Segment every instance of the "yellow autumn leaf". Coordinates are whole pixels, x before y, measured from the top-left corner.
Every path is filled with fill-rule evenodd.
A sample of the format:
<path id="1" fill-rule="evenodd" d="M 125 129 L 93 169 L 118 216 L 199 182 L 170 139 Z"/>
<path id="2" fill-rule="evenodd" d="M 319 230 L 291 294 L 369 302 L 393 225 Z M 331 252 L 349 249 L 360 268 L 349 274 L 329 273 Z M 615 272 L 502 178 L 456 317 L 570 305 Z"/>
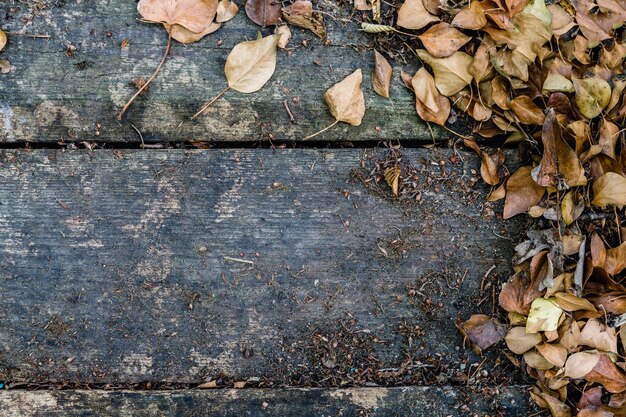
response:
<path id="1" fill-rule="evenodd" d="M 574 78 L 572 79 L 575 89 L 575 102 L 578 109 L 582 115 L 589 119 L 592 119 L 600 115 L 603 109 L 608 105 L 611 98 L 611 88 L 607 81 L 597 77 L 581 79 Z"/>
<path id="2" fill-rule="evenodd" d="M 540 331 L 552 331 L 557 329 L 563 310 L 559 307 L 554 298 L 545 299 L 540 297 L 536 299 L 532 302 L 530 311 L 526 325 L 526 331 L 529 333 L 536 333 Z"/>

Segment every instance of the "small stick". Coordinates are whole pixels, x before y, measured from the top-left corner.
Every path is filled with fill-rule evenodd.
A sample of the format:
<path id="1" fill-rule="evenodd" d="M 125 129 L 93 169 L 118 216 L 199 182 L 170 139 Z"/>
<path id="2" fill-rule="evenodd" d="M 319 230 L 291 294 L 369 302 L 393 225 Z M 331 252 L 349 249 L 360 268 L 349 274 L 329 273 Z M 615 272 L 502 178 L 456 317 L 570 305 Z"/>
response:
<path id="1" fill-rule="evenodd" d="M 191 117 L 191 120 L 193 120 L 206 111 L 209 107 L 226 93 L 230 88 L 230 86 L 229 86 L 224 89 L 215 97 L 201 108 L 198 112 Z"/>
<path id="2" fill-rule="evenodd" d="M 338 124 L 339 120 L 335 120 L 335 122 L 334 122 L 325 128 L 315 133 L 304 138 L 303 139 L 303 140 L 307 140 L 317 136 L 322 133 L 328 130 Z"/>
<path id="3" fill-rule="evenodd" d="M 5 34 L 15 36 L 22 36 L 31 38 L 50 39 L 51 37 L 50 35 L 44 34 L 31 34 L 19 32 L 10 32 L 4 31 Z"/>
<path id="4" fill-rule="evenodd" d="M 292 113 L 289 107 L 287 100 L 285 100 L 284 103 L 284 105 L 289 116 L 291 122 L 295 124 L 296 122 L 295 118 Z"/>
<path id="5" fill-rule="evenodd" d="M 134 101 L 148 86 L 156 77 L 162 68 L 165 62 L 171 48 L 172 39 L 172 35 L 168 31 L 168 41 L 166 49 L 162 59 L 154 74 L 151 77 L 132 97 L 127 103 L 119 114 L 117 119 L 122 120 L 124 115 L 130 106 Z"/>
<path id="6" fill-rule="evenodd" d="M 227 261 L 236 262 L 252 265 L 254 265 L 254 262 L 252 261 L 236 258 L 228 257 L 229 256 L 224 256 L 223 259 Z"/>

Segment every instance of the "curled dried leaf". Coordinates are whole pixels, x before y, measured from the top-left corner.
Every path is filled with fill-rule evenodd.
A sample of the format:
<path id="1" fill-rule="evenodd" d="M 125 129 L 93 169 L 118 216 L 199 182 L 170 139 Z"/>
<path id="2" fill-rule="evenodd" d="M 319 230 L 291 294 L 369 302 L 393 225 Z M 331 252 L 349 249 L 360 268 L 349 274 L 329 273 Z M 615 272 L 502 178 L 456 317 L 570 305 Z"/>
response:
<path id="1" fill-rule="evenodd" d="M 385 98 L 389 98 L 390 87 L 393 70 L 391 66 L 385 57 L 377 51 L 374 51 L 375 58 L 373 79 L 372 81 L 374 90 L 380 95 Z"/>

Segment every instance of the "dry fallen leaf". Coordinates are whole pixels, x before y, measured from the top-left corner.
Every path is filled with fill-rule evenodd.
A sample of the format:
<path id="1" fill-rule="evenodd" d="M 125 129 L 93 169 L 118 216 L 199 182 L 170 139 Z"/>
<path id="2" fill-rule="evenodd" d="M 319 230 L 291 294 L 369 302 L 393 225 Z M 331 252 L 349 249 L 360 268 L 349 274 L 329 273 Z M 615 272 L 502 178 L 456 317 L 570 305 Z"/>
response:
<path id="1" fill-rule="evenodd" d="M 505 161 L 504 153 L 499 149 L 492 154 L 491 155 L 479 148 L 475 141 L 468 139 L 464 139 L 464 144 L 477 153 L 481 158 L 481 176 L 486 183 L 490 185 L 497 185 L 500 181 L 500 177 L 498 171 Z"/>
<path id="2" fill-rule="evenodd" d="M 181 43 L 186 44 L 197 42 L 205 36 L 216 31 L 221 27 L 220 23 L 213 22 L 209 25 L 205 31 L 198 33 L 193 32 L 188 30 L 182 26 L 178 25 L 174 25 L 170 26 L 166 24 L 163 25 L 170 34 L 171 34 L 172 38 Z"/>
<path id="3" fill-rule="evenodd" d="M 474 0 L 467 6 L 457 13 L 451 23 L 450 25 L 471 30 L 478 30 L 484 27 L 487 23 L 487 18 L 484 10 L 481 4 L 481 2 Z"/>
<path id="4" fill-rule="evenodd" d="M 391 66 L 385 57 L 377 51 L 375 49 L 374 53 L 375 57 L 374 68 L 374 72 L 372 82 L 374 90 L 380 95 L 385 98 L 389 98 L 390 87 L 393 70 Z"/>
<path id="5" fill-rule="evenodd" d="M 144 19 L 154 22 L 163 23 L 169 26 L 175 25 L 179 25 L 192 32 L 199 33 L 205 31 L 215 18 L 218 4 L 217 0 L 140 0 L 137 6 L 138 11 Z"/>
<path id="6" fill-rule="evenodd" d="M 280 35 L 270 35 L 263 38 L 259 32 L 258 38 L 253 41 L 244 41 L 235 46 L 230 53 L 227 58 L 224 71 L 229 86 L 226 88 L 199 110 L 192 118 L 193 119 L 201 114 L 227 91 L 231 89 L 244 93 L 252 93 L 258 91 L 267 83 L 274 73 L 276 65 L 276 61 L 277 49 Z"/>
<path id="7" fill-rule="evenodd" d="M 230 0 L 220 0 L 218 4 L 215 21 L 218 23 L 223 23 L 228 21 L 235 17 L 239 10 L 239 8 L 235 2 Z"/>
<path id="8" fill-rule="evenodd" d="M 257 91 L 263 87 L 272 76 L 275 70 L 276 62 L 277 47 L 280 36 L 276 35 L 272 35 L 252 41 L 247 41 L 240 43 L 233 48 L 227 58 L 225 66 L 225 74 L 230 88 L 243 93 L 251 93 Z"/>
<path id="9" fill-rule="evenodd" d="M 408 0 L 403 3 L 398 12 L 398 18 L 397 22 L 398 26 L 407 29 L 420 29 L 431 23 L 441 20 L 427 11 L 422 0 Z"/>
<path id="10" fill-rule="evenodd" d="M 476 314 L 471 316 L 469 320 L 461 324 L 459 328 L 462 332 L 472 343 L 473 348 L 478 354 L 502 340 L 506 336 L 506 331 L 503 325 L 497 320 L 488 316 L 480 314 Z"/>
<path id="11" fill-rule="evenodd" d="M 307 0 L 296 0 L 295 2 L 282 9 L 282 14 L 286 21 L 291 24 L 311 31 L 317 35 L 321 39 L 326 39 L 326 29 L 324 24 L 322 14 L 314 15 L 313 12 L 312 3 Z"/>
<path id="12" fill-rule="evenodd" d="M 278 43 L 278 47 L 282 49 L 285 49 L 290 41 L 292 36 L 292 32 L 291 31 L 287 25 L 283 25 L 281 26 L 277 26 L 274 32 L 276 34 L 280 36 L 279 42 Z"/>
<path id="13" fill-rule="evenodd" d="M 519 119 L 521 123 L 529 125 L 536 125 L 540 126 L 543 125 L 545 118 L 542 110 L 527 96 L 523 95 L 519 95 L 508 102 L 509 106 Z"/>
<path id="14" fill-rule="evenodd" d="M 576 90 L 575 101 L 578 109 L 587 119 L 592 119 L 600 115 L 602 111 L 609 103 L 611 96 L 611 88 L 608 82 L 598 77 L 591 78 L 581 79 L 573 78 L 572 81 Z"/>
<path id="15" fill-rule="evenodd" d="M 282 6 L 280 0 L 247 0 L 245 4 L 245 11 L 250 20 L 251 20 L 258 25 L 263 27 L 276 25 L 280 20 L 282 16 Z"/>
<path id="16" fill-rule="evenodd" d="M 533 179 L 531 173 L 532 167 L 526 166 L 519 169 L 507 180 L 506 187 L 506 195 L 503 218 L 507 219 L 521 213 L 527 212 L 528 209 L 538 204 L 546 192 L 546 188 L 537 184 Z"/>
<path id="17" fill-rule="evenodd" d="M 344 122 L 356 126 L 360 125 L 365 114 L 365 101 L 363 93 L 361 89 L 362 79 L 362 69 L 358 69 L 347 77 L 327 90 L 324 95 L 324 99 L 331 113 L 337 119 L 332 124 L 318 132 L 305 138 L 305 140 L 312 138 L 331 128 L 340 122 Z"/>
<path id="18" fill-rule="evenodd" d="M 538 345 L 542 340 L 540 333 L 526 333 L 526 327 L 520 326 L 511 328 L 505 337 L 505 341 L 509 349 L 516 354 L 523 354 Z"/>
<path id="19" fill-rule="evenodd" d="M 626 205 L 626 178 L 614 172 L 609 172 L 593 180 L 593 187 L 594 197 L 592 201 L 592 204 L 599 207 L 604 208 L 610 205 L 620 208 Z"/>
<path id="20" fill-rule="evenodd" d="M 611 248 L 606 251 L 606 256 L 605 261 L 603 266 L 606 272 L 614 276 L 618 274 L 623 271 L 626 267 L 626 242 L 624 242 L 616 248 Z"/>
<path id="21" fill-rule="evenodd" d="M 393 197 L 397 197 L 399 194 L 400 183 L 399 182 L 401 173 L 401 169 L 398 165 L 394 167 L 387 168 L 384 172 L 384 177 L 387 183 L 392 190 Z"/>
<path id="22" fill-rule="evenodd" d="M 426 69 L 422 67 L 417 71 L 415 75 L 410 81 L 410 88 L 416 93 L 416 111 L 422 120 L 433 122 L 440 125 L 444 125 L 448 119 L 451 109 L 450 101 L 437 90 L 434 79 Z"/>
<path id="23" fill-rule="evenodd" d="M 543 298 L 537 298 L 532 302 L 530 312 L 527 319 L 526 330 L 529 333 L 536 333 L 540 331 L 552 331 L 557 329 L 563 310 L 559 307 L 554 298 L 547 299 Z"/>
<path id="24" fill-rule="evenodd" d="M 469 71 L 469 68 L 473 61 L 473 58 L 464 52 L 456 52 L 450 56 L 445 58 L 437 58 L 433 56 L 426 50 L 417 50 L 416 52 L 420 59 L 430 66 L 434 73 L 436 86 L 441 93 L 446 96 L 451 96 L 461 91 L 466 86 L 470 84 L 473 78 Z"/>
<path id="25" fill-rule="evenodd" d="M 6 45 L 8 41 L 6 33 L 1 30 L 0 31 L 0 51 L 2 51 Z"/>
<path id="26" fill-rule="evenodd" d="M 472 39 L 470 37 L 464 34 L 448 24 L 449 23 L 442 22 L 432 26 L 418 37 L 422 42 L 427 51 L 434 57 L 442 58 L 450 56 L 460 49 L 464 45 Z"/>

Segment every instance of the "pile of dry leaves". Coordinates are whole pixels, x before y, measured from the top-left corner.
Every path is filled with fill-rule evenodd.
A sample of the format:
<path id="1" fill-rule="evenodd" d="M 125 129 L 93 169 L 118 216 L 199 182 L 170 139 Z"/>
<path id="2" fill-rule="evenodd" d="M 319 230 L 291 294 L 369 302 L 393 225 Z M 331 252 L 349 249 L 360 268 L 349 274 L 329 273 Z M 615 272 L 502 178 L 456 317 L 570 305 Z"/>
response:
<path id="1" fill-rule="evenodd" d="M 571 0 L 546 5 L 544 0 L 474 0 L 457 4 L 444 0 L 407 0 L 399 9 L 396 22 L 362 24 L 364 31 L 402 36 L 424 66 L 413 76 L 403 73 L 403 81 L 416 95 L 416 112 L 425 121 L 445 125 L 454 106 L 475 120 L 473 132 L 487 145 L 505 137 L 507 145 L 517 144 L 527 156 L 527 164 L 509 176 L 503 168 L 505 156 L 500 149 L 490 152 L 479 147 L 472 137 L 463 137 L 465 144 L 481 157 L 481 177 L 494 188 L 488 198 L 492 201 L 504 199 L 504 219 L 525 213 L 537 219 L 536 225 L 544 229 L 528 231 L 528 239 L 517 247 L 513 261 L 515 274 L 500 292 L 499 303 L 508 312 L 509 330 L 493 318 L 478 314 L 459 326 L 477 351 L 488 348 L 504 338 L 511 353 L 510 358 L 537 381 L 531 395 L 540 407 L 549 409 L 553 416 L 626 417 L 626 286 L 626 228 L 623 208 L 626 204 L 626 147 L 624 121 L 626 114 L 626 78 L 623 67 L 626 56 L 626 4 L 619 0 Z M 389 76 L 378 54 L 375 77 L 384 85 Z"/>

